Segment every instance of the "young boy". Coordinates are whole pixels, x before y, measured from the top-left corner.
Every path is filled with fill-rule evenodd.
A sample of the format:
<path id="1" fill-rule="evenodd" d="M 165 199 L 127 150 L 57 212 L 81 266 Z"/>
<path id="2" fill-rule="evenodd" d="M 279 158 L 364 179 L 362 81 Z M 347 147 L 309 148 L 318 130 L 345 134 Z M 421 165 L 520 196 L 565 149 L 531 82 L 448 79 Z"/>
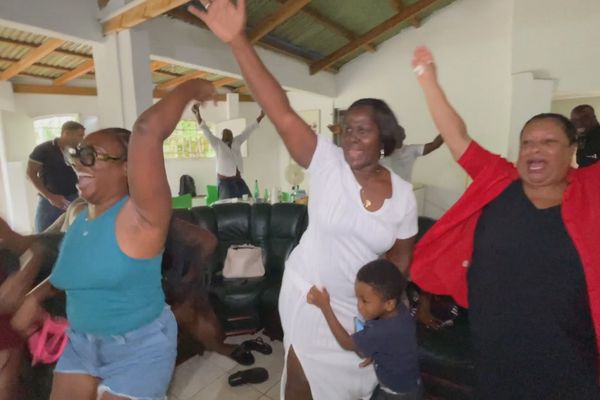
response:
<path id="1" fill-rule="evenodd" d="M 363 329 L 350 336 L 338 320 L 331 307 L 329 295 L 326 289 L 320 290 L 313 285 L 307 296 L 307 302 L 320 308 L 334 336 L 342 348 L 357 352 L 360 356 L 372 358 L 379 383 L 370 399 L 377 400 L 417 400 L 421 398 L 421 386 L 419 377 L 416 332 L 416 325 L 408 310 L 401 302 L 401 297 L 407 284 L 406 278 L 390 261 L 380 259 L 369 263 L 360 269 L 357 275 L 355 286 L 359 312 L 366 322 Z"/>

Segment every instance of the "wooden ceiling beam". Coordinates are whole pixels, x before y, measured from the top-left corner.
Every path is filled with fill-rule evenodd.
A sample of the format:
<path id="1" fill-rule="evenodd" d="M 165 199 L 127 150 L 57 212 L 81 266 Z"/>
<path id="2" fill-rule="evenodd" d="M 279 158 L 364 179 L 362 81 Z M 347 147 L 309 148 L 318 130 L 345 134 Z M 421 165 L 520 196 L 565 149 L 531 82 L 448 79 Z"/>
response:
<path id="1" fill-rule="evenodd" d="M 233 83 L 240 81 L 240 79 L 238 78 L 229 77 L 225 77 L 223 78 L 212 82 L 214 87 L 218 88 L 221 87 L 226 86 Z"/>
<path id="2" fill-rule="evenodd" d="M 202 71 L 196 71 L 189 73 L 167 81 L 160 84 L 155 87 L 159 90 L 168 90 L 177 86 L 180 84 L 189 80 L 201 78 L 209 74 L 208 72 Z"/>
<path id="3" fill-rule="evenodd" d="M 188 0 L 147 0 L 133 7 L 127 9 L 103 22 L 103 31 L 105 35 L 118 32 L 127 29 L 131 28 L 145 21 L 156 17 L 188 2 Z"/>
<path id="4" fill-rule="evenodd" d="M 12 39 L 6 38 L 0 38 L 0 43 L 17 46 L 31 48 L 36 48 L 40 46 L 39 44 L 31 43 Z M 57 49 L 52 52 L 55 53 L 60 54 L 68 56 L 72 56 L 87 59 L 92 59 L 91 55 L 61 49 Z"/>
<path id="5" fill-rule="evenodd" d="M 251 43 L 255 43 L 300 11 L 304 7 L 312 0 L 288 0 L 283 4 L 282 4 L 276 12 L 262 21 L 249 32 L 248 37 Z"/>
<path id="6" fill-rule="evenodd" d="M 69 72 L 73 70 L 72 68 L 68 68 L 60 66 L 49 64 L 39 62 L 35 62 L 32 66 L 45 68 L 52 69 L 63 72 Z M 0 61 L 5 62 L 14 63 L 19 61 L 19 59 L 17 58 L 0 57 Z M 93 71 L 87 74 L 93 75 Z M 21 76 L 24 73 L 20 73 Z"/>
<path id="7" fill-rule="evenodd" d="M 152 72 L 156 72 L 156 71 L 169 65 L 171 65 L 169 63 L 161 61 L 156 60 L 152 60 L 150 64 L 150 71 Z"/>
<path id="8" fill-rule="evenodd" d="M 64 44 L 64 40 L 52 38 L 49 39 L 38 47 L 32 49 L 23 57 L 3 72 L 0 76 L 0 80 L 7 80 L 17 75 L 24 70 L 46 56 L 59 47 Z"/>
<path id="9" fill-rule="evenodd" d="M 60 86 L 64 84 L 90 72 L 94 69 L 94 64 L 93 60 L 89 60 L 84 62 L 74 69 L 62 75 L 58 78 L 53 81 L 53 86 Z"/>
<path id="10" fill-rule="evenodd" d="M 404 0 L 390 0 L 392 4 L 392 6 L 396 11 L 398 13 L 402 12 L 406 7 Z M 418 29 L 421 25 L 421 21 L 419 17 L 415 16 L 409 20 L 412 26 Z"/>
<path id="11" fill-rule="evenodd" d="M 366 43 L 370 42 L 376 39 L 392 28 L 403 22 L 409 20 L 439 0 L 421 0 L 411 5 L 406 7 L 400 12 L 369 31 L 355 40 L 342 47 L 323 59 L 313 63 L 310 67 L 311 74 L 314 74 L 333 64 L 344 57 L 352 53 L 361 47 Z"/>
<path id="12" fill-rule="evenodd" d="M 343 36 L 350 41 L 354 40 L 359 36 L 353 32 L 353 31 L 323 15 L 312 7 L 310 6 L 305 6 L 300 12 L 304 14 L 309 16 L 318 22 L 323 26 Z M 372 52 L 376 52 L 376 45 L 372 43 L 367 43 L 362 47 L 367 51 Z M 284 3 L 286 0 L 276 0 L 280 3 Z"/>
<path id="13" fill-rule="evenodd" d="M 16 93 L 49 94 L 73 95 L 96 96 L 97 92 L 96 88 L 92 87 L 85 87 L 63 86 L 40 85 L 18 84 L 13 84 L 13 91 Z"/>

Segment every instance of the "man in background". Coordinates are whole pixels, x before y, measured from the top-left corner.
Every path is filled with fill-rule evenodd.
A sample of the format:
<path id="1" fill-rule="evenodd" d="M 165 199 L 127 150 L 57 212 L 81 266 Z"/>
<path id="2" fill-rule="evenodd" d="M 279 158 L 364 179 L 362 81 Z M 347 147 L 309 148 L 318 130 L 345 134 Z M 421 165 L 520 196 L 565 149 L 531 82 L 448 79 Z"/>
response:
<path id="1" fill-rule="evenodd" d="M 571 120 L 577 129 L 578 139 L 578 147 L 576 155 L 577 164 L 581 167 L 586 167 L 592 165 L 597 162 L 600 156 L 600 125 L 595 114 L 594 108 L 589 105 L 585 104 L 576 106 L 571 112 Z"/>
<path id="2" fill-rule="evenodd" d="M 243 160 L 241 152 L 241 146 L 250 136 L 264 117 L 265 113 L 261 111 L 254 124 L 249 125 L 240 135 L 234 137 L 230 129 L 224 129 L 222 133 L 222 139 L 220 139 L 213 134 L 203 120 L 200 114 L 198 105 L 194 105 L 192 110 L 196 117 L 202 131 L 216 153 L 216 158 L 219 199 L 239 198 L 245 195 L 251 196 L 249 188 L 241 176 L 243 169 Z"/>
<path id="3" fill-rule="evenodd" d="M 66 209 L 71 201 L 77 197 L 77 177 L 74 171 L 66 162 L 64 158 L 64 152 L 71 147 L 75 147 L 83 139 L 85 127 L 79 123 L 74 121 L 68 121 L 62 125 L 60 137 L 43 143 L 35 147 L 29 158 L 27 169 L 27 176 L 39 193 L 39 200 L 35 217 L 35 229 L 37 233 L 42 232 L 56 220 Z"/>

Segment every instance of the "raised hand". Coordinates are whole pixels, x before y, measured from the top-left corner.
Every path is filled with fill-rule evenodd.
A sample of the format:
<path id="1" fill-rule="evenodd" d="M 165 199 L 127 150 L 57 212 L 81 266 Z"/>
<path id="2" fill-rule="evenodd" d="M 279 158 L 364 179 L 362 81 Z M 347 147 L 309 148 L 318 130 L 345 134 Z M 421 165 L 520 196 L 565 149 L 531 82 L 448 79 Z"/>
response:
<path id="1" fill-rule="evenodd" d="M 420 84 L 423 84 L 427 82 L 437 82 L 437 76 L 436 67 L 434 61 L 433 56 L 431 52 L 427 47 L 423 46 L 419 46 L 414 50 L 412 64 L 413 69 L 415 73 Z"/>
<path id="2" fill-rule="evenodd" d="M 201 105 L 200 103 L 197 103 L 192 106 L 192 111 L 193 113 L 196 117 L 198 123 L 200 123 L 202 122 L 202 118 L 199 110 Z"/>
<path id="3" fill-rule="evenodd" d="M 218 94 L 212 82 L 206 80 L 200 79 L 193 79 L 182 84 L 189 86 L 192 93 L 193 99 L 199 102 L 193 106 L 196 107 L 204 104 L 204 103 L 212 101 L 216 103 Z M 199 109 L 197 114 L 199 117 Z"/>
<path id="4" fill-rule="evenodd" d="M 200 0 L 207 11 L 202 11 L 193 6 L 188 6 L 188 11 L 203 21 L 217 37 L 224 42 L 229 44 L 237 38 L 243 36 L 246 23 L 245 0 L 238 0 L 236 6 L 229 0 Z"/>

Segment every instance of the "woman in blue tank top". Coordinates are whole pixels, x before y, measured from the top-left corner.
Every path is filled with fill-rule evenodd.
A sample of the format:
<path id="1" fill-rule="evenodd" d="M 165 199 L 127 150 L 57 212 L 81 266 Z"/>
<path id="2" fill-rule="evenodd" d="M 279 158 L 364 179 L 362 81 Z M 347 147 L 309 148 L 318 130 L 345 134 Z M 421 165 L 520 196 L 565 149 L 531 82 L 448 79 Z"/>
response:
<path id="1" fill-rule="evenodd" d="M 173 131 L 186 105 L 193 100 L 204 102 L 215 98 L 215 89 L 209 81 L 193 80 L 181 85 L 141 115 L 135 123 L 128 148 L 125 130 L 116 128 L 103 129 L 87 136 L 68 156 L 77 175 L 79 195 L 89 203 L 88 209 L 79 215 L 67 232 L 62 243 L 59 256 L 51 276 L 31 292 L 13 319 L 13 326 L 24 333 L 31 333 L 40 324 L 43 301 L 61 291 L 66 292 L 69 342 L 55 368 L 51 399 L 164 399 L 173 370 L 176 356 L 177 328 L 174 316 L 165 302 L 161 284 L 161 260 L 171 216 L 171 197 L 166 175 L 162 150 L 163 142 Z"/>

